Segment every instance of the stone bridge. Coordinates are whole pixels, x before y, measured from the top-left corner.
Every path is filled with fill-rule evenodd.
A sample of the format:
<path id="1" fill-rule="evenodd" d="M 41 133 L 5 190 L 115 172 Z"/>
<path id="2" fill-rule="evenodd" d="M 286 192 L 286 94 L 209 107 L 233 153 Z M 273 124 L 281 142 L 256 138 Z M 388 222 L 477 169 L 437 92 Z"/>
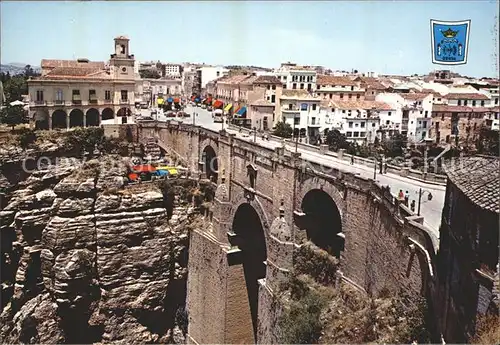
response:
<path id="1" fill-rule="evenodd" d="M 280 283 L 294 270 L 294 255 L 305 241 L 309 240 L 340 259 L 337 281 L 353 285 L 371 295 L 376 295 L 384 288 L 396 293 L 401 289 L 412 294 L 425 294 L 431 302 L 435 283 L 434 268 L 436 240 L 422 224 L 424 220 L 399 203 L 388 192 L 371 180 L 335 169 L 324 171 L 320 166 L 303 161 L 299 155 L 281 148 L 270 150 L 249 141 L 238 139 L 224 131 L 217 132 L 184 124 L 167 122 L 163 124 L 139 125 L 138 130 L 139 141 L 156 136 L 161 147 L 181 160 L 194 172 L 203 171 L 217 183 L 211 227 L 204 229 L 196 229 L 191 233 L 189 254 L 187 307 L 189 316 L 189 343 L 277 343 L 273 331 L 278 317 L 272 302 Z"/>

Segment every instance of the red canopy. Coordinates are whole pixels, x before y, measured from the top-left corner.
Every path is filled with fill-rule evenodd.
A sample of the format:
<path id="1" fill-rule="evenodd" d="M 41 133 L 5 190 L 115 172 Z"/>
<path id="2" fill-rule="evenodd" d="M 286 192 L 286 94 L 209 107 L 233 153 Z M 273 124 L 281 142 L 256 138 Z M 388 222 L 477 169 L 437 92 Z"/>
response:
<path id="1" fill-rule="evenodd" d="M 180 99 L 178 98 L 174 98 L 174 103 L 180 103 Z"/>
<path id="2" fill-rule="evenodd" d="M 219 100 L 216 100 L 213 105 L 214 108 L 222 108 L 223 104 L 223 102 Z"/>
<path id="3" fill-rule="evenodd" d="M 150 165 L 138 165 L 132 167 L 132 171 L 135 173 L 149 172 L 153 172 L 157 170 L 156 169 L 154 166 Z"/>
<path id="4" fill-rule="evenodd" d="M 194 101 L 196 97 L 194 94 L 191 98 L 191 101 Z"/>

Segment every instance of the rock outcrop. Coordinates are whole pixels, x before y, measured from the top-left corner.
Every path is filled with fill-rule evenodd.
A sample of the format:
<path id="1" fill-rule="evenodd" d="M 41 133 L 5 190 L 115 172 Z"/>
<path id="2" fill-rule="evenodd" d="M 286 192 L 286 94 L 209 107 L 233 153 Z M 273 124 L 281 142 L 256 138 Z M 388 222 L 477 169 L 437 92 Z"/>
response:
<path id="1" fill-rule="evenodd" d="M 177 200 L 171 219 L 167 218 L 163 193 L 152 183 L 124 186 L 125 167 L 120 156 L 109 157 L 87 162 L 81 166 L 70 160 L 60 162 L 59 166 L 32 173 L 10 197 L 7 205 L 0 213 L 0 230 L 2 249 L 2 307 L 0 337 L 1 343 L 105 343 L 109 342 L 128 343 L 183 343 L 185 330 L 184 311 L 187 272 L 188 226 L 196 216 L 188 203 Z"/>

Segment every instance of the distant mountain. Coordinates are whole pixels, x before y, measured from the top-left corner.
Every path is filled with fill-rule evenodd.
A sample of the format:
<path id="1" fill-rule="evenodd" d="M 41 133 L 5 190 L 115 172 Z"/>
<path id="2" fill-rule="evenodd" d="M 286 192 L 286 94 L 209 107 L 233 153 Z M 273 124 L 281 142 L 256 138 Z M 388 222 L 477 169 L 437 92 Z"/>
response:
<path id="1" fill-rule="evenodd" d="M 14 75 L 23 73 L 25 68 L 26 64 L 22 63 L 10 63 L 8 64 L 0 64 L 0 72 L 5 73 L 9 73 L 10 75 Z M 32 67 L 34 71 L 39 73 L 41 72 L 41 68 L 37 66 L 30 66 Z"/>

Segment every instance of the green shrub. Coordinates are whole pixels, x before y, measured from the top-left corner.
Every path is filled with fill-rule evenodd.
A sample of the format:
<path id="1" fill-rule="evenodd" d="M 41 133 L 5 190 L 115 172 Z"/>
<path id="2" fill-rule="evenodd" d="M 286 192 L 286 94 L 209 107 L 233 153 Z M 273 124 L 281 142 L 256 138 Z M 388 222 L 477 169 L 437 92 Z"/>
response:
<path id="1" fill-rule="evenodd" d="M 24 149 L 26 149 L 31 145 L 36 142 L 37 138 L 37 137 L 34 131 L 30 129 L 26 128 L 22 128 L 17 131 L 17 141 L 20 147 Z"/>

